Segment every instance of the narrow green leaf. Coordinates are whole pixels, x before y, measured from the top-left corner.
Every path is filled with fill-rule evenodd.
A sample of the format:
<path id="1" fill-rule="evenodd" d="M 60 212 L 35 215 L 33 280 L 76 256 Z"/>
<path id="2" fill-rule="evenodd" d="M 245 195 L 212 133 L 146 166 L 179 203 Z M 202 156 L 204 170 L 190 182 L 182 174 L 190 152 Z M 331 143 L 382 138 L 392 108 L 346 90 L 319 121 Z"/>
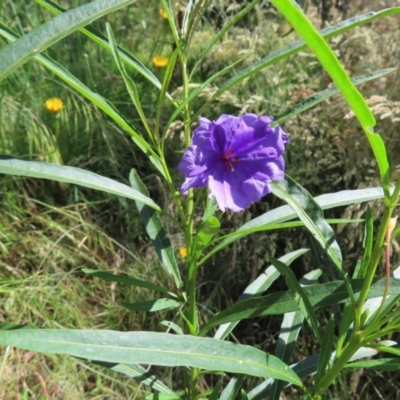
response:
<path id="1" fill-rule="evenodd" d="M 165 320 L 160 322 L 160 325 L 165 326 L 168 328 L 168 333 L 170 329 L 171 330 L 177 334 L 179 335 L 183 335 L 184 333 L 181 327 L 175 323 L 171 321 L 167 321 Z"/>
<path id="2" fill-rule="evenodd" d="M 285 280 L 290 292 L 297 303 L 300 310 L 306 320 L 311 328 L 313 332 L 319 343 L 323 342 L 322 341 L 322 335 L 318 319 L 316 315 L 313 307 L 309 299 L 301 286 L 297 280 L 295 275 L 291 269 L 284 263 L 270 256 L 269 259 L 270 261 L 280 273 L 282 275 L 285 277 Z"/>
<path id="3" fill-rule="evenodd" d="M 207 333 L 211 327 L 224 323 L 239 321 L 243 319 L 254 318 L 269 315 L 277 315 L 284 314 L 288 312 L 300 311 L 297 300 L 293 299 L 293 295 L 287 290 L 282 292 L 276 292 L 263 296 L 241 301 L 220 312 L 210 319 L 201 331 L 201 335 Z M 349 301 L 349 295 L 343 281 L 334 281 L 327 283 L 309 286 L 303 288 L 306 295 L 315 309 L 333 305 Z M 371 289 L 368 294 L 368 298 L 372 298 L 382 296 L 385 285 L 385 279 L 379 279 L 372 284 Z M 389 295 L 400 295 L 400 279 L 391 278 L 390 282 Z M 363 283 L 363 279 L 355 279 L 350 281 L 354 293 L 358 293 L 361 289 Z"/>
<path id="4" fill-rule="evenodd" d="M 181 306 L 181 303 L 175 300 L 167 298 L 160 298 L 162 299 L 157 299 L 139 302 L 131 303 L 125 302 L 121 302 L 121 305 L 128 309 L 132 311 L 143 312 L 154 312 L 174 308 Z"/>
<path id="5" fill-rule="evenodd" d="M 123 61 L 135 70 L 153 84 L 156 88 L 161 89 L 161 83 L 153 73 L 148 69 L 136 58 L 125 50 L 118 46 L 118 52 Z M 110 46 L 106 37 L 102 34 L 96 30 L 90 27 L 85 28 L 80 28 L 79 31 L 86 35 L 98 44 L 109 51 L 111 51 Z M 67 12 L 66 10 L 57 4 L 49 0 L 35 0 L 37 3 L 53 13 L 53 14 L 58 15 Z M 168 98 L 172 100 L 171 95 L 167 95 Z"/>
<path id="6" fill-rule="evenodd" d="M 150 138 L 152 138 L 152 133 L 142 108 L 138 92 L 135 84 L 131 77 L 127 73 L 121 58 L 118 51 L 118 47 L 115 40 L 111 27 L 107 22 L 106 27 L 111 50 L 113 56 L 118 69 L 124 81 L 127 90 L 136 109 L 138 113 L 142 123 L 146 130 Z"/>
<path id="7" fill-rule="evenodd" d="M 282 113 L 274 117 L 273 125 L 276 125 L 291 117 L 311 108 L 332 96 L 339 93 L 339 89 L 336 85 L 323 91 L 317 93 L 311 96 L 291 107 Z M 387 69 L 381 70 L 370 73 L 354 78 L 351 80 L 355 86 L 371 80 L 373 80 L 392 72 L 396 71 L 396 68 L 389 68 Z"/>
<path id="8" fill-rule="evenodd" d="M 199 115 L 201 115 L 204 109 L 223 93 L 247 78 L 263 69 L 280 61 L 307 48 L 307 46 L 302 39 L 272 53 L 246 68 L 224 83 L 212 97 L 199 108 L 192 118 L 197 119 Z M 356 16 L 332 26 L 321 30 L 320 34 L 326 39 L 333 37 L 355 28 L 356 26 L 360 26 L 383 17 L 400 13 L 400 7 L 392 7 L 394 8 L 385 9 L 378 12 L 372 12 L 358 16 Z"/>
<path id="9" fill-rule="evenodd" d="M 135 200 L 141 204 L 145 204 L 156 211 L 161 209 L 148 197 L 142 194 L 136 190 L 109 178 L 104 177 L 89 171 L 74 167 L 66 166 L 62 166 L 50 163 L 38 161 L 28 161 L 6 156 L 0 156 L 0 173 L 11 175 L 23 176 L 53 180 L 60 182 L 70 183 L 97 190 L 117 195 Z"/>
<path id="10" fill-rule="evenodd" d="M 241 389 L 241 399 L 244 400 L 249 400 L 249 398 L 247 394 L 244 389 Z"/>
<path id="11" fill-rule="evenodd" d="M 116 275 L 109 272 L 95 270 L 87 268 L 83 268 L 81 271 L 92 276 L 108 281 L 120 283 L 133 286 L 146 288 L 147 289 L 157 291 L 163 293 L 172 294 L 168 289 L 158 285 L 149 282 L 126 276 L 120 275 Z"/>
<path id="12" fill-rule="evenodd" d="M 289 204 L 309 231 L 314 238 L 321 246 L 340 273 L 343 280 L 349 292 L 351 302 L 355 305 L 354 295 L 351 288 L 348 275 L 342 265 L 342 258 L 340 249 L 335 239 L 333 230 L 325 220 L 323 215 L 323 211 L 312 196 L 301 186 L 286 174 L 286 179 L 271 183 L 273 194 L 280 198 Z"/>
<path id="13" fill-rule="evenodd" d="M 351 331 L 351 325 L 353 321 L 353 309 L 351 304 L 350 303 L 346 303 L 343 310 L 341 319 L 339 329 L 338 339 L 336 347 L 337 356 L 340 356 L 342 350 L 345 343 L 348 338 Z"/>
<path id="14" fill-rule="evenodd" d="M 317 371 L 315 379 L 315 385 L 317 386 L 322 378 L 325 374 L 331 360 L 333 345 L 334 337 L 335 319 L 332 313 L 329 319 L 322 342 L 320 342 L 321 348 L 321 352 L 319 358 L 317 367 Z"/>
<path id="15" fill-rule="evenodd" d="M 319 354 L 317 353 L 295 364 L 291 365 L 291 368 L 297 373 L 300 378 L 304 378 L 309 375 L 315 374 L 317 370 L 317 366 L 319 357 Z M 254 400 L 263 400 L 269 397 L 269 392 L 272 385 L 274 381 L 273 379 L 269 379 L 256 386 L 248 395 L 249 399 Z M 357 360 L 362 358 L 369 357 L 376 355 L 378 352 L 374 349 L 363 347 L 357 350 L 353 356 L 352 356 L 350 361 Z M 333 360 L 334 354 L 333 352 L 330 359 Z"/>
<path id="16" fill-rule="evenodd" d="M 173 391 L 167 387 L 164 383 L 159 380 L 152 374 L 148 371 L 139 365 L 135 364 L 119 364 L 97 361 L 92 361 L 93 364 L 99 365 L 110 369 L 117 372 L 122 373 L 140 382 L 141 382 L 162 393 L 166 393 L 173 394 Z"/>
<path id="17" fill-rule="evenodd" d="M 159 214 L 152 209 L 138 202 L 136 204 L 147 232 L 156 250 L 158 256 L 169 275 L 173 278 L 175 284 L 179 289 L 182 285 L 182 281 L 171 243 L 160 218 Z M 147 189 L 134 169 L 132 169 L 129 178 L 132 186 L 135 190 L 147 195 Z"/>
<path id="18" fill-rule="evenodd" d="M 211 370 L 216 370 L 262 377 L 270 377 L 283 380 L 301 386 L 301 381 L 293 371 L 285 364 L 275 357 L 253 347 L 209 338 L 201 338 L 188 335 L 176 335 L 152 332 L 124 332 L 101 330 L 58 330 L 38 329 L 32 330 L 0 331 L 0 344 L 18 347 L 23 349 L 54 354 L 66 354 L 90 360 L 114 363 L 128 363 L 147 364 L 173 367 L 178 366 L 188 366 Z"/>
<path id="19" fill-rule="evenodd" d="M 303 323 L 304 317 L 303 313 L 299 311 L 284 314 L 279 336 L 277 342 L 275 353 L 275 355 L 285 363 L 289 362 L 293 354 L 296 345 L 297 339 Z M 301 286 L 309 286 L 316 283 L 317 280 L 322 273 L 322 270 L 314 270 L 305 275 L 299 282 Z M 281 381 L 275 381 L 271 387 L 270 391 L 269 400 L 280 400 L 280 395 L 285 383 Z"/>
<path id="20" fill-rule="evenodd" d="M 142 138 L 120 114 L 111 103 L 98 94 L 94 92 L 81 82 L 67 70 L 47 56 L 41 55 L 36 55 L 34 59 L 52 72 L 74 89 L 94 104 L 112 119 L 121 127 L 130 134 L 131 137 L 134 142 L 146 155 L 156 167 L 161 174 L 165 177 L 165 173 L 159 160 L 155 155 L 148 143 Z M 18 35 L 0 22 L 0 35 L 11 41 L 15 41 L 18 37 Z"/>
<path id="21" fill-rule="evenodd" d="M 208 254 L 199 261 L 199 265 L 203 264 L 216 253 L 227 246 L 231 243 L 254 232 L 266 230 L 271 224 L 279 224 L 295 218 L 297 214 L 288 206 L 282 206 L 261 215 L 247 222 L 238 229 L 230 236 L 226 238 L 220 243 L 210 250 Z M 321 195 L 314 198 L 316 202 L 323 210 L 346 205 L 384 198 L 384 193 L 382 187 L 372 188 L 353 190 L 349 190 Z"/>
<path id="22" fill-rule="evenodd" d="M 341 251 L 334 237 L 334 233 L 332 229 L 326 222 L 323 216 L 323 212 L 318 204 L 308 192 L 290 177 L 286 175 L 286 179 L 280 181 L 272 182 L 272 193 L 289 204 L 312 235 L 320 244 L 323 249 L 329 256 L 339 271 L 343 272 Z"/>
<path id="23" fill-rule="evenodd" d="M 170 27 L 174 40 L 175 44 L 177 48 L 180 48 L 180 39 L 176 22 L 172 6 L 170 0 L 161 0 L 163 7 L 167 14 Z"/>
<path id="24" fill-rule="evenodd" d="M 137 0 L 94 0 L 88 4 L 72 9 L 61 15 L 56 17 L 36 28 L 10 45 L 8 45 L 0 50 L 0 81 L 6 77 L 20 66 L 58 41 L 82 27 L 105 15 L 127 6 L 135 2 Z"/>
<path id="25" fill-rule="evenodd" d="M 154 393 L 156 394 L 151 394 L 146 396 L 145 399 L 148 400 L 183 400 L 184 398 L 179 395 L 175 393 Z"/>
<path id="26" fill-rule="evenodd" d="M 375 370 L 388 371 L 395 371 L 400 369 L 400 357 L 398 358 L 383 358 L 375 360 L 368 360 L 350 363 L 345 365 L 345 368 L 349 369 L 358 368 L 371 368 Z"/>
<path id="27" fill-rule="evenodd" d="M 271 265 L 254 281 L 248 286 L 240 296 L 238 300 L 239 301 L 245 300 L 254 297 L 267 290 L 271 285 L 280 275 L 280 274 L 275 267 Z M 239 321 L 224 324 L 220 326 L 214 336 L 215 340 L 216 339 L 222 340 L 227 337 L 230 332 L 235 328 Z M 300 249 L 282 256 L 279 260 L 289 265 L 296 259 L 308 251 L 307 249 Z"/>
<path id="28" fill-rule="evenodd" d="M 228 384 L 224 389 L 220 396 L 219 400 L 235 400 L 236 396 L 240 389 L 244 376 L 245 375 L 240 374 L 236 374 L 235 376 L 231 378 Z"/>
<path id="29" fill-rule="evenodd" d="M 221 387 L 221 384 L 219 380 L 215 385 L 211 394 L 210 395 L 208 400 L 218 400 Z"/>
<path id="30" fill-rule="evenodd" d="M 376 122 L 372 113 L 361 94 L 357 91 L 343 67 L 334 52 L 328 45 L 324 39 L 298 5 L 293 2 L 285 0 L 271 0 L 274 5 L 278 9 L 297 32 L 307 45 L 314 53 L 339 89 L 359 120 L 362 127 L 370 127 L 375 126 Z"/>

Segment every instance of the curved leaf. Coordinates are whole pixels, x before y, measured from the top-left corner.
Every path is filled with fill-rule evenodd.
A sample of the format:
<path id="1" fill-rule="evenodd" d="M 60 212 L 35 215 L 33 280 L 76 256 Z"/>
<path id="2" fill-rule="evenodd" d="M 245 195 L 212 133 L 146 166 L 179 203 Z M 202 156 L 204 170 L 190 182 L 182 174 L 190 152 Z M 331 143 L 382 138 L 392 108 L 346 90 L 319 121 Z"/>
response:
<path id="1" fill-rule="evenodd" d="M 161 89 L 161 84 L 157 77 L 148 69 L 136 58 L 125 50 L 118 46 L 117 45 L 117 50 L 122 60 L 131 67 L 153 84 L 156 88 Z M 80 28 L 79 31 L 86 35 L 98 44 L 109 51 L 111 51 L 110 46 L 106 37 L 101 33 L 94 29 L 90 27 Z M 57 4 L 49 0 L 35 0 L 37 3 L 53 13 L 54 15 L 59 15 L 68 11 Z M 171 99 L 170 95 L 167 94 L 167 97 Z"/>
<path id="2" fill-rule="evenodd" d="M 122 332 L 102 330 L 58 330 L 39 329 L 35 330 L 0 331 L 0 344 L 41 352 L 56 354 L 66 354 L 90 360 L 114 363 L 132 363 L 168 366 L 190 366 L 210 370 L 216 370 L 262 377 L 271 377 L 302 386 L 300 379 L 289 367 L 277 358 L 253 347 L 207 338 L 201 338 L 188 335 L 176 335 L 152 332 Z"/>
<path id="3" fill-rule="evenodd" d="M 136 204 L 148 235 L 155 249 L 160 260 L 170 276 L 174 279 L 175 284 L 179 289 L 182 285 L 182 281 L 179 269 L 170 240 L 158 213 L 151 208 L 138 201 Z M 134 189 L 147 196 L 148 192 L 146 187 L 134 169 L 130 173 L 129 179 L 131 184 Z"/>
<path id="4" fill-rule="evenodd" d="M 72 9 L 61 15 L 56 17 L 36 28 L 10 45 L 8 45 L 0 50 L 0 81 L 14 71 L 23 64 L 55 43 L 73 32 L 101 17 L 135 2 L 137 0 L 93 0 L 88 4 Z"/>
<path id="5" fill-rule="evenodd" d="M 268 225 L 283 223 L 296 217 L 296 213 L 290 207 L 286 205 L 267 212 L 247 222 L 234 232 L 224 239 L 210 251 L 204 258 L 200 260 L 199 265 L 203 264 L 216 253 L 233 242 L 252 233 L 268 229 Z M 334 193 L 330 193 L 315 197 L 314 200 L 323 210 L 346 205 L 374 200 L 384 198 L 384 190 L 379 186 L 378 188 L 372 188 L 342 191 Z"/>
<path id="6" fill-rule="evenodd" d="M 132 199 L 139 202 L 147 205 L 156 210 L 160 210 L 159 206 L 156 205 L 153 200 L 134 189 L 128 186 L 98 174 L 75 167 L 65 166 L 39 161 L 31 161 L 23 160 L 7 156 L 0 156 L 0 173 L 53 180 L 60 182 L 70 183 L 97 190 L 113 194 Z"/>
<path id="7" fill-rule="evenodd" d="M 278 315 L 290 312 L 300 311 L 298 301 L 290 291 L 281 291 L 272 293 L 264 296 L 253 298 L 236 303 L 230 307 L 218 313 L 208 321 L 202 329 L 200 334 L 206 334 L 211 327 L 224 323 L 239 321 L 243 319 L 254 318 L 269 315 Z M 329 306 L 349 301 L 349 295 L 347 289 L 342 281 L 334 281 L 329 283 L 307 286 L 302 289 L 308 297 L 312 305 L 316 308 Z M 383 295 L 385 284 L 385 279 L 379 279 L 372 284 L 371 289 L 368 294 L 368 298 L 378 297 Z M 400 279 L 391 278 L 390 282 L 389 295 L 400 295 Z M 360 292 L 364 279 L 354 279 L 350 281 L 353 292 L 356 293 Z"/>

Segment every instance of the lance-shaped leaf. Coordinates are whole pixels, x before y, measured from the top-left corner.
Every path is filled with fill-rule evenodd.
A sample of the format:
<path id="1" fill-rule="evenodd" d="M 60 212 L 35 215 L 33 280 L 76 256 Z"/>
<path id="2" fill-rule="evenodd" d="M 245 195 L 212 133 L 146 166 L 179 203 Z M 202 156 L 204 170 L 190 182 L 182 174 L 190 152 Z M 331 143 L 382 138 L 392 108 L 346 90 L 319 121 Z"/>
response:
<path id="1" fill-rule="evenodd" d="M 56 330 L 38 329 L 34 330 L 0 331 L 0 344 L 35 351 L 56 354 L 66 354 L 90 360 L 114 363 L 122 363 L 147 364 L 173 367 L 178 366 L 187 366 L 200 368 L 208 370 L 216 370 L 262 377 L 271 377 L 302 386 L 300 379 L 288 366 L 277 358 L 253 347 L 207 338 L 203 338 L 187 335 L 179 335 L 151 332 L 122 332 L 102 330 Z"/>
<path id="2" fill-rule="evenodd" d="M 299 311 L 298 301 L 294 299 L 290 291 L 284 291 L 280 292 L 276 292 L 263 296 L 241 301 L 220 312 L 210 319 L 200 332 L 205 335 L 211 327 L 217 325 L 224 323 L 238 321 L 245 319 L 269 315 L 280 315 L 288 312 Z M 342 281 L 334 281 L 332 282 L 304 287 L 303 290 L 309 299 L 314 308 L 325 307 L 349 301 L 349 295 L 345 285 Z M 367 297 L 370 298 L 382 296 L 385 285 L 385 279 L 379 279 L 373 283 Z M 400 279 L 391 278 L 390 282 L 389 295 L 400 295 Z M 363 283 L 363 279 L 355 279 L 350 281 L 353 292 L 356 293 L 360 292 Z"/>
<path id="3" fill-rule="evenodd" d="M 38 161 L 31 161 L 23 160 L 7 156 L 0 156 L 0 173 L 53 180 L 60 182 L 70 183 L 89 188 L 113 194 L 132 199 L 142 204 L 145 204 L 155 210 L 160 210 L 153 200 L 134 189 L 128 186 L 113 180 L 89 171 L 74 167 L 66 166 L 62 166 L 50 163 Z"/>
<path id="4" fill-rule="evenodd" d="M 128 309 L 132 311 L 143 312 L 154 312 L 178 307 L 182 304 L 175 300 L 167 298 L 163 298 L 159 299 L 149 300 L 145 301 L 132 303 L 122 302 L 121 305 Z"/>
<path id="5" fill-rule="evenodd" d="M 322 91 L 317 93 L 309 97 L 295 105 L 291 107 L 282 113 L 274 117 L 274 121 L 272 125 L 276 125 L 284 121 L 289 118 L 302 112 L 313 107 L 323 101 L 327 99 L 335 94 L 339 93 L 339 88 L 335 86 Z M 389 73 L 394 72 L 397 68 L 389 68 L 387 69 L 381 70 L 370 73 L 351 79 L 351 80 L 355 86 L 359 85 L 363 83 L 371 80 L 376 79 Z"/>
<path id="6" fill-rule="evenodd" d="M 309 375 L 316 374 L 318 362 L 320 355 L 317 353 L 295 364 L 291 365 L 291 368 L 297 373 L 300 378 L 304 378 Z M 274 379 L 269 379 L 256 386 L 248 395 L 249 399 L 254 400 L 263 400 L 270 397 L 270 389 L 274 382 Z M 374 349 L 363 347 L 357 350 L 353 356 L 352 356 L 350 361 L 356 360 L 367 357 L 370 357 L 377 354 L 379 352 Z M 331 353 L 330 360 L 334 360 L 335 353 Z"/>
<path id="7" fill-rule="evenodd" d="M 220 250 L 224 248 L 233 242 L 252 233 L 267 230 L 269 225 L 282 223 L 295 218 L 296 214 L 290 206 L 282 206 L 267 212 L 247 222 L 234 232 L 224 237 L 221 243 L 217 244 L 214 248 L 210 250 L 208 254 L 199 261 L 199 265 L 203 264 L 211 257 Z M 349 190 L 326 194 L 315 197 L 314 200 L 323 210 L 346 205 L 369 201 L 384 198 L 384 193 L 382 187 L 370 188 L 365 189 Z"/>
<path id="8" fill-rule="evenodd" d="M 172 277 L 177 287 L 181 287 L 182 283 L 178 266 L 176 261 L 171 243 L 158 213 L 153 209 L 139 202 L 136 202 L 141 218 L 145 226 L 147 234 L 148 234 L 156 250 L 158 256 L 169 275 Z M 131 170 L 130 177 L 130 182 L 133 188 L 144 195 L 148 194 L 147 189 L 136 172 L 135 170 Z"/>
<path id="9" fill-rule="evenodd" d="M 103 16 L 134 3 L 137 0 L 94 0 L 88 4 L 72 9 L 65 13 L 56 17 L 36 28 L 10 45 L 8 45 L 0 50 L 0 81 L 6 77 L 20 66 L 58 41 L 82 27 Z"/>
<path id="10" fill-rule="evenodd" d="M 271 184 L 273 194 L 282 199 L 289 204 L 296 213 L 299 218 L 315 239 L 321 246 L 340 273 L 344 283 L 348 290 L 351 301 L 354 305 L 355 302 L 348 276 L 342 265 L 342 257 L 340 249 L 335 239 L 333 230 L 329 224 L 325 221 L 322 210 L 318 204 L 310 194 L 301 186 L 287 175 L 284 180 L 273 182 Z"/>
<path id="11" fill-rule="evenodd" d="M 350 363 L 346 364 L 345 368 L 349 369 L 350 368 L 371 368 L 375 370 L 390 371 L 395 371 L 400 369 L 400 358 L 381 358 L 383 359 L 372 360 L 368 360 Z"/>
<path id="12" fill-rule="evenodd" d="M 293 354 L 296 344 L 297 339 L 303 323 L 304 317 L 303 313 L 299 311 L 296 312 L 286 313 L 283 319 L 279 336 L 277 342 L 275 353 L 275 355 L 285 363 L 289 362 Z M 301 278 L 299 282 L 301 286 L 308 286 L 315 283 L 322 273 L 322 270 L 315 270 L 308 273 Z M 283 381 L 275 381 L 271 388 L 270 396 L 270 400 L 280 400 L 280 394 L 285 384 Z"/>
<path id="13" fill-rule="evenodd" d="M 271 285 L 280 275 L 277 269 L 272 265 L 271 265 L 254 281 L 246 288 L 237 301 L 242 301 L 251 298 L 260 294 L 267 290 Z M 220 326 L 214 336 L 214 338 L 222 340 L 234 329 L 238 322 L 239 321 L 227 323 Z M 282 256 L 279 260 L 289 265 L 296 259 L 309 250 L 306 249 L 300 249 Z"/>
<path id="14" fill-rule="evenodd" d="M 161 83 L 153 73 L 140 62 L 137 58 L 130 54 L 125 50 L 118 46 L 118 51 L 119 55 L 125 63 L 131 67 L 144 77 L 156 87 L 159 89 L 161 88 Z M 81 28 L 78 30 L 90 38 L 95 42 L 104 48 L 110 51 L 110 46 L 106 37 L 95 29 L 89 26 L 85 28 Z M 59 15 L 68 11 L 57 4 L 49 0 L 35 0 L 37 3 L 53 13 L 54 15 Z M 167 97 L 171 99 L 169 94 Z"/>

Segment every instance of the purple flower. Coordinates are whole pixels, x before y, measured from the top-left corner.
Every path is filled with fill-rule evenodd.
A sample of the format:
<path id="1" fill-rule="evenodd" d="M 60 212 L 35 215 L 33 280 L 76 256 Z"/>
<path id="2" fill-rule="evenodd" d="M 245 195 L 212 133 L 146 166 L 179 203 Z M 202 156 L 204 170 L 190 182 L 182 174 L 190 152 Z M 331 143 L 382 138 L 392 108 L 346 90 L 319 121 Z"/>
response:
<path id="1" fill-rule="evenodd" d="M 187 177 L 180 190 L 186 195 L 188 189 L 208 186 L 211 192 L 209 197 L 215 197 L 219 207 L 224 212 L 226 207 L 235 212 L 241 211 L 271 192 L 270 181 L 283 179 L 285 164 L 282 154 L 290 137 L 279 127 L 270 127 L 273 117 L 265 116 L 258 117 L 254 114 L 247 114 L 238 117 L 223 114 L 215 121 L 211 121 L 205 118 L 200 118 L 200 126 L 194 131 L 191 145 L 185 152 L 177 169 Z"/>

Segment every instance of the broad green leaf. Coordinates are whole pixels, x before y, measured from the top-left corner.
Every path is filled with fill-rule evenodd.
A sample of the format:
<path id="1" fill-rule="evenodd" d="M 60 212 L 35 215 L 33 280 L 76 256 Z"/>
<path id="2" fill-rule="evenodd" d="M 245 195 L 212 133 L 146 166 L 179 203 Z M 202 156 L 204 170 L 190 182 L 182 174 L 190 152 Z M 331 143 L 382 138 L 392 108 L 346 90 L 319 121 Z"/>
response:
<path id="1" fill-rule="evenodd" d="M 68 35 L 99 18 L 133 3 L 137 0 L 94 0 L 89 3 L 70 10 L 63 14 L 58 16 L 36 28 L 13 43 L 6 46 L 0 50 L 0 81 L 2 80 L 23 64 L 55 43 Z"/>
<path id="2" fill-rule="evenodd" d="M 302 327 L 304 317 L 302 312 L 298 311 L 285 314 L 282 322 L 280 332 L 276 346 L 275 355 L 285 363 L 289 362 L 293 354 L 299 333 Z M 315 283 L 322 273 L 322 270 L 315 270 L 306 274 L 299 282 L 301 286 L 308 286 Z M 269 397 L 270 400 L 280 400 L 280 395 L 285 383 L 281 381 L 274 381 Z"/>
<path id="3" fill-rule="evenodd" d="M 311 328 L 315 336 L 319 343 L 323 342 L 322 341 L 322 335 L 320 325 L 318 319 L 316 315 L 313 307 L 308 297 L 301 286 L 292 270 L 284 263 L 270 256 L 269 259 L 270 261 L 285 279 L 287 285 L 292 295 L 296 300 L 299 308 L 301 312 Z"/>
<path id="4" fill-rule="evenodd" d="M 167 298 L 163 298 L 159 299 L 149 300 L 145 301 L 132 303 L 125 302 L 121 302 L 121 305 L 128 309 L 132 311 L 143 312 L 154 312 L 174 308 L 181 306 L 181 303 L 175 300 Z"/>
<path id="5" fill-rule="evenodd" d="M 295 105 L 291 107 L 282 113 L 274 117 L 273 125 L 276 125 L 291 117 L 311 108 L 332 96 L 340 92 L 337 86 L 335 86 L 322 91 L 317 93 L 309 97 Z M 394 71 L 396 71 L 396 68 L 389 68 L 387 69 L 381 70 L 366 74 L 352 79 L 353 85 L 359 85 L 365 82 L 378 78 Z"/>
<path id="6" fill-rule="evenodd" d="M 173 391 L 170 389 L 163 383 L 147 370 L 139 365 L 133 364 L 119 364 L 97 361 L 92 361 L 92 363 L 100 366 L 105 367 L 117 372 L 122 373 L 140 382 L 141 382 L 162 393 L 166 393 L 173 394 Z"/>
<path id="7" fill-rule="evenodd" d="M 219 396 L 219 400 L 235 400 L 236 396 L 239 391 L 241 387 L 244 376 L 244 375 L 240 374 L 236 374 L 235 376 L 231 378 L 229 382 L 226 386 L 222 392 L 220 398 Z"/>
<path id="8" fill-rule="evenodd" d="M 271 285 L 280 275 L 275 267 L 271 265 L 258 277 L 248 286 L 240 296 L 238 300 L 239 301 L 245 300 L 253 297 L 267 290 Z M 229 333 L 233 330 L 238 323 L 238 321 L 224 324 L 220 326 L 214 336 L 214 338 L 222 340 L 227 337 Z M 308 251 L 307 249 L 300 249 L 287 254 L 281 257 L 279 260 L 289 265 L 296 259 Z"/>
<path id="9" fill-rule="evenodd" d="M 158 285 L 149 282 L 126 276 L 120 275 L 116 275 L 109 272 L 95 270 L 87 268 L 83 268 L 82 271 L 85 273 L 107 281 L 115 282 L 133 286 L 142 287 L 147 289 L 152 290 L 171 295 L 174 296 L 168 289 Z"/>
<path id="10" fill-rule="evenodd" d="M 224 83 L 212 97 L 194 114 L 193 119 L 197 119 L 199 115 L 201 115 L 204 109 L 223 93 L 247 78 L 261 70 L 282 60 L 307 48 L 307 46 L 302 39 L 272 53 L 246 68 Z M 394 15 L 400 13 L 400 7 L 392 7 L 394 8 L 385 9 L 378 12 L 371 12 L 358 16 L 356 16 L 332 26 L 321 30 L 320 34 L 326 39 L 336 36 L 352 29 L 358 26 L 363 25 L 377 19 L 387 16 Z"/>
<path id="11" fill-rule="evenodd" d="M 146 155 L 156 167 L 161 174 L 165 177 L 165 173 L 159 160 L 150 146 L 131 126 L 120 114 L 111 103 L 98 94 L 94 92 L 80 81 L 67 70 L 59 64 L 48 57 L 44 55 L 35 55 L 35 60 L 52 72 L 83 96 L 93 103 L 119 125 L 123 129 L 128 132 L 134 142 Z M 18 35 L 0 22 L 0 35 L 11 41 L 15 41 L 18 37 Z"/>
<path id="12" fill-rule="evenodd" d="M 210 250 L 208 254 L 199 261 L 199 265 L 204 264 L 210 258 L 220 250 L 224 248 L 233 242 L 252 233 L 265 230 L 272 224 L 279 224 L 295 218 L 297 214 L 288 206 L 282 206 L 261 215 L 247 222 L 229 236 L 223 239 L 223 241 Z M 321 195 L 314 198 L 316 202 L 323 210 L 346 205 L 369 201 L 384 198 L 384 193 L 382 187 L 372 188 L 353 190 L 349 190 Z"/>
<path id="13" fill-rule="evenodd" d="M 119 55 L 123 61 L 135 70 L 153 84 L 156 88 L 161 89 L 161 84 L 157 77 L 138 60 L 134 56 L 130 54 L 125 50 L 118 46 L 118 51 Z M 90 27 L 85 28 L 80 28 L 79 31 L 86 35 L 98 44 L 109 51 L 111 51 L 110 46 L 106 37 L 102 34 L 96 30 Z M 53 13 L 54 15 L 59 15 L 68 11 L 57 4 L 49 0 L 35 0 L 37 3 Z M 172 98 L 168 95 L 167 95 L 170 99 Z"/>
<path id="14" fill-rule="evenodd" d="M 371 368 L 376 370 L 387 371 L 395 371 L 400 369 L 400 357 L 398 358 L 383 358 L 375 360 L 368 360 L 350 363 L 345 365 L 345 368 L 349 369 L 356 368 Z"/>
<path id="15" fill-rule="evenodd" d="M 151 208 L 137 202 L 136 204 L 145 227 L 151 241 L 156 250 L 158 256 L 169 275 L 173 278 L 175 284 L 179 289 L 182 285 L 182 281 L 171 243 L 158 213 Z M 132 169 L 129 177 L 132 187 L 144 195 L 148 194 L 147 189 L 134 169 L 133 171 Z"/>
<path id="16" fill-rule="evenodd" d="M 188 335 L 176 335 L 152 332 L 124 332 L 101 330 L 60 330 L 38 329 L 32 330 L 0 331 L 0 344 L 40 352 L 55 354 L 66 354 L 81 358 L 112 363 L 147 364 L 173 367 L 178 366 L 188 366 L 211 370 L 218 370 L 255 376 L 279 379 L 301 386 L 301 381 L 289 367 L 277 358 L 253 347 L 209 338 L 201 338 Z"/>
<path id="17" fill-rule="evenodd" d="M 200 332 L 204 335 L 213 326 L 229 322 L 239 321 L 243 319 L 254 318 L 269 315 L 278 315 L 299 310 L 298 302 L 289 291 L 273 293 L 263 296 L 241 301 L 220 312 L 210 319 Z M 327 283 L 308 286 L 303 288 L 304 291 L 314 308 L 319 308 L 333 305 L 349 301 L 349 295 L 343 282 L 341 281 L 334 281 Z M 372 284 L 371 289 L 368 294 L 368 298 L 378 297 L 383 295 L 385 284 L 385 279 L 379 279 Z M 400 295 L 400 279 L 391 278 L 390 282 L 389 295 Z M 363 283 L 363 279 L 355 279 L 350 281 L 354 293 L 358 293 L 361 289 Z"/>
<path id="18" fill-rule="evenodd" d="M 89 188 L 113 194 L 132 199 L 142 204 L 145 204 L 155 210 L 161 210 L 149 197 L 145 196 L 138 191 L 116 181 L 79 168 L 67 166 L 62 166 L 50 163 L 38 161 L 31 161 L 23 160 L 7 156 L 0 156 L 0 173 L 11 175 L 23 176 L 53 180 L 60 182 L 70 183 Z"/>

